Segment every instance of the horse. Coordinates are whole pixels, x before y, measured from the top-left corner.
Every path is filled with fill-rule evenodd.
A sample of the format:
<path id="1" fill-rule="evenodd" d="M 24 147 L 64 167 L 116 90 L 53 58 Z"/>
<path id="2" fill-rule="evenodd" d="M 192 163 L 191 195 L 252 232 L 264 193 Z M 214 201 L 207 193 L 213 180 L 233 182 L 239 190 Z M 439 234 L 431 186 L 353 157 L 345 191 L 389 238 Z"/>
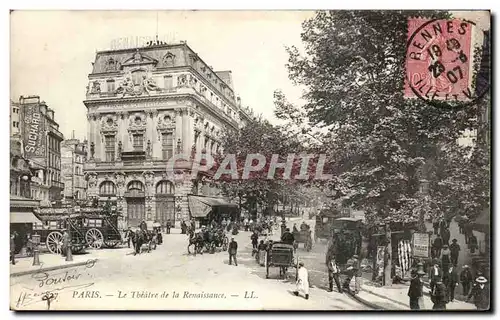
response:
<path id="1" fill-rule="evenodd" d="M 142 253 L 142 248 L 144 244 L 148 244 L 148 252 L 150 252 L 150 248 L 147 233 L 143 230 L 138 230 L 132 233 L 132 242 L 134 245 L 134 255 Z"/>
<path id="2" fill-rule="evenodd" d="M 203 254 L 203 246 L 204 240 L 202 235 L 200 232 L 196 233 L 191 229 L 188 235 L 189 239 L 188 248 L 187 246 L 188 254 L 191 254 L 190 247 L 194 245 L 194 249 L 193 253 L 195 256 L 197 252 Z"/>

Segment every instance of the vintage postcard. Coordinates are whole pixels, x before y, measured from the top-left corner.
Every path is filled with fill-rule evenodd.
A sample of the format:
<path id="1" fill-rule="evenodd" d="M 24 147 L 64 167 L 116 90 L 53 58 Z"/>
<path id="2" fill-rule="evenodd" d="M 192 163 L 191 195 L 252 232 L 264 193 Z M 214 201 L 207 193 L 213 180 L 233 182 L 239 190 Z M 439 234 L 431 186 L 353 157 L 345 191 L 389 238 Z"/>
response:
<path id="1" fill-rule="evenodd" d="M 330 311 L 411 310 L 491 310 L 490 275 L 491 16 L 489 11 L 118 11 L 11 11 L 10 32 L 10 310 L 326 310 Z"/>

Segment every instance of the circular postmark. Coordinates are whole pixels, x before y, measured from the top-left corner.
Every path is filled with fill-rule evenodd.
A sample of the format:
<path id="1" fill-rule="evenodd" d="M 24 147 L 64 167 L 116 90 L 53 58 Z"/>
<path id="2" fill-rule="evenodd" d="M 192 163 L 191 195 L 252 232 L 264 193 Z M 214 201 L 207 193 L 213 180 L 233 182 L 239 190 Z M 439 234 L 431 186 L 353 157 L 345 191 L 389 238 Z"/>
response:
<path id="1" fill-rule="evenodd" d="M 436 19 L 432 20 L 410 19 L 409 24 L 409 32 L 410 36 L 407 43 L 406 62 L 406 78 L 405 97 L 410 98 L 416 97 L 435 107 L 456 110 L 476 104 L 488 91 L 490 86 L 489 36 L 483 32 L 483 43 L 479 44 L 474 22 L 457 19 Z"/>

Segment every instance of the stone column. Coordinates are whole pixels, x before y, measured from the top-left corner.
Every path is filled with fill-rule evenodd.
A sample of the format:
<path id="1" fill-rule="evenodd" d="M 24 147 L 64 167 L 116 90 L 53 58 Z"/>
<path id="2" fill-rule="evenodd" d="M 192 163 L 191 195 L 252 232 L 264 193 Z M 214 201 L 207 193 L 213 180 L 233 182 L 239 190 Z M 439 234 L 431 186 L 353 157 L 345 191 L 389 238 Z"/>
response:
<path id="1" fill-rule="evenodd" d="M 152 111 L 151 128 L 152 126 L 151 131 L 152 153 L 152 157 L 154 158 L 161 159 L 161 151 L 162 153 L 161 146 L 161 136 L 157 131 L 158 117 L 158 113 L 157 109 Z"/>
<path id="2" fill-rule="evenodd" d="M 120 139 L 122 142 L 122 151 L 130 151 L 129 139 L 128 134 L 127 128 L 128 122 L 128 114 L 127 112 L 123 112 L 120 116 L 119 135 Z"/>

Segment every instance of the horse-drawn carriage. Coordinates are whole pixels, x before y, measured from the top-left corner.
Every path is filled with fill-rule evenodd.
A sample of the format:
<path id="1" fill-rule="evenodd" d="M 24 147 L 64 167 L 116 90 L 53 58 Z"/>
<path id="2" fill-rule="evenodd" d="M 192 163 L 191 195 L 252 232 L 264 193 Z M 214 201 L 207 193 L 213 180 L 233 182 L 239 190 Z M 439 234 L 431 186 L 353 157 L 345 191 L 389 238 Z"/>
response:
<path id="1" fill-rule="evenodd" d="M 335 256 L 338 264 L 342 266 L 354 255 L 360 255 L 362 244 L 362 237 L 361 233 L 362 227 L 362 222 L 360 219 L 348 218 L 340 218 L 335 220 L 334 220 L 331 226 L 331 236 L 328 242 L 326 258 L 326 262 L 328 262 L 330 256 Z"/>
<path id="2" fill-rule="evenodd" d="M 45 244 L 50 253 L 61 254 L 63 241 L 63 230 L 65 229 L 70 233 L 71 239 L 71 248 L 72 252 L 77 253 L 82 251 L 86 248 L 98 249 L 104 246 L 111 248 L 121 243 L 121 236 L 117 226 L 118 215 L 106 213 L 101 208 L 85 207 L 75 211 L 74 208 L 41 208 L 35 211 L 35 213 L 41 221 L 41 223 L 35 223 L 33 227 L 33 232 L 41 236 L 40 242 Z"/>
<path id="3" fill-rule="evenodd" d="M 217 248 L 219 248 L 223 251 L 226 251 L 228 248 L 229 240 L 223 229 L 219 228 L 220 229 L 204 229 L 197 233 L 192 230 L 189 234 L 189 241 L 187 249 L 189 254 L 202 254 L 205 250 L 205 252 L 214 253 Z"/>
<path id="4" fill-rule="evenodd" d="M 280 242 L 273 242 L 267 252 L 265 261 L 266 269 L 266 279 L 269 278 L 269 267 L 279 267 L 280 273 L 280 277 L 286 277 L 286 274 L 289 268 L 296 268 L 296 273 L 298 269 L 298 257 L 294 257 L 294 249 L 293 245 L 287 244 Z"/>
<path id="5" fill-rule="evenodd" d="M 312 248 L 312 239 L 311 230 L 309 229 L 305 229 L 303 230 L 293 232 L 294 237 L 295 241 L 295 249 L 297 249 L 298 248 L 300 243 L 304 243 L 304 249 L 309 252 Z"/>

